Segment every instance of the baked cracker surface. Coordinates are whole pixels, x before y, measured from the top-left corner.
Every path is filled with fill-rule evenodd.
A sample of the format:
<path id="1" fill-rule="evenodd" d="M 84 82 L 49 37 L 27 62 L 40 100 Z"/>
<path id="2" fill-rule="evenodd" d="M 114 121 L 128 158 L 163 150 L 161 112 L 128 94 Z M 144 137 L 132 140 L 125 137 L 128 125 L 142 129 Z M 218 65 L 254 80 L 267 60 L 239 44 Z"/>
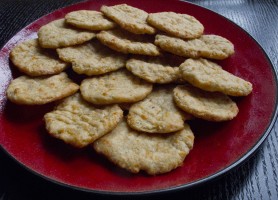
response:
<path id="1" fill-rule="evenodd" d="M 168 172 L 182 165 L 185 158 L 193 147 L 194 140 L 194 136 L 189 126 L 185 123 L 185 128 L 175 133 L 164 135 L 151 135 L 138 132 L 129 128 L 126 122 L 122 121 L 115 129 L 108 134 L 94 142 L 93 145 L 94 149 L 105 156 L 114 163 L 120 167 L 125 169 L 133 173 L 137 173 L 141 170 L 145 171 L 149 174 L 154 175 Z"/>
<path id="2" fill-rule="evenodd" d="M 84 101 L 79 93 L 76 94 L 65 99 L 52 111 L 44 115 L 44 119 L 46 124 L 46 128 L 50 135 L 63 141 L 75 147 L 82 148 L 93 142 L 100 137 L 104 135 L 113 129 L 119 123 L 123 116 L 123 112 L 118 105 L 114 105 L 102 107 L 96 107 L 88 102 Z"/>

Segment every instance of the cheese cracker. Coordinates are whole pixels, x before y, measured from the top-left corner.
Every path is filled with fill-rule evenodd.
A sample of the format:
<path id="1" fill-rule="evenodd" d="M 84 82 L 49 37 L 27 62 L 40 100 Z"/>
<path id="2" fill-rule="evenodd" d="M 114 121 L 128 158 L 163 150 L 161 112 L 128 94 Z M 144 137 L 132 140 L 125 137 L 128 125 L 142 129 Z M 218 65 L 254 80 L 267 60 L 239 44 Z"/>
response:
<path id="1" fill-rule="evenodd" d="M 75 147 L 81 148 L 86 146 L 110 131 L 119 123 L 123 116 L 123 112 L 118 105 L 114 105 L 102 107 L 96 107 L 84 101 L 79 93 L 67 98 L 56 107 L 55 110 L 45 114 L 44 119 L 46 124 L 46 128 L 50 135 L 56 138 L 60 139 L 69 144 Z"/>
<path id="2" fill-rule="evenodd" d="M 122 121 L 113 131 L 94 142 L 93 145 L 94 149 L 99 153 L 105 156 L 114 163 L 120 167 L 125 169 L 133 173 L 137 173 L 141 170 L 146 171 L 149 175 L 154 175 L 168 172 L 182 165 L 185 158 L 193 147 L 194 140 L 194 136 L 189 126 L 186 124 L 184 129 L 171 134 L 163 135 L 151 135 L 138 132 L 129 128 L 126 122 Z"/>

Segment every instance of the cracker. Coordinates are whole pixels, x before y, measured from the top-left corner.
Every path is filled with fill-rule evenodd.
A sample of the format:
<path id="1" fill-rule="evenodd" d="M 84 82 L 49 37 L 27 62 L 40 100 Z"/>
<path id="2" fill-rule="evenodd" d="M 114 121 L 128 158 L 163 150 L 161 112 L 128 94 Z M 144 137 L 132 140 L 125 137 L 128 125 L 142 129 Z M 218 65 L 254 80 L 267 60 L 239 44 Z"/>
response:
<path id="1" fill-rule="evenodd" d="M 133 58 L 128 60 L 125 67 L 135 75 L 149 82 L 154 83 L 158 83 L 162 84 L 174 82 L 178 80 L 180 76 L 179 67 L 177 66 L 172 66 L 165 62 L 160 58 L 148 59 L 143 59 Z"/>
<path id="2" fill-rule="evenodd" d="M 90 40 L 95 37 L 95 33 L 78 29 L 73 28 L 67 25 L 65 21 L 65 19 L 58 19 L 60 20 L 55 20 L 41 27 L 38 32 L 38 36 L 39 42 L 41 47 L 46 48 L 56 48 L 70 46 L 84 43 L 85 42 Z"/>
<path id="3" fill-rule="evenodd" d="M 153 34 L 155 33 L 155 29 L 149 25 L 146 21 L 147 17 L 148 17 L 148 13 L 140 9 L 130 6 L 126 4 L 118 4 L 120 5 L 110 6 L 102 6 L 100 10 L 109 18 L 116 22 L 116 23 L 120 25 L 120 27 L 130 32 L 137 34 Z"/>
<path id="4" fill-rule="evenodd" d="M 141 100 L 145 98 L 152 90 L 152 84 L 148 83 L 141 79 L 133 75 L 129 72 L 124 69 L 123 70 L 119 70 L 102 76 L 90 78 L 83 80 L 80 87 L 81 93 L 84 99 L 92 103 L 97 104 L 106 104 L 121 103 L 136 102 Z"/>
<path id="5" fill-rule="evenodd" d="M 55 110 L 45 114 L 44 118 L 46 126 L 46 128 L 50 135 L 63 141 L 75 147 L 81 148 L 86 146 L 107 133 L 114 129 L 121 120 L 123 116 L 123 112 L 118 105 L 107 106 L 98 108 L 88 103 L 82 99 L 80 94 L 79 93 L 67 98 L 56 107 Z"/>
<path id="6" fill-rule="evenodd" d="M 7 90 L 7 96 L 9 100 L 17 104 L 36 105 L 44 104 L 58 100 L 71 95 L 78 91 L 79 86 L 73 82 L 68 78 L 66 73 L 63 72 L 59 74 L 51 76 L 45 76 L 41 77 L 31 78 L 27 76 L 21 76 L 13 80 L 10 84 Z"/>
<path id="7" fill-rule="evenodd" d="M 126 56 L 114 51 L 103 45 L 97 40 L 94 40 L 83 44 L 70 47 L 61 48 L 57 49 L 58 54 L 61 59 L 67 62 L 72 62 L 72 67 L 75 72 L 79 74 L 85 74 L 89 76 L 102 74 L 113 71 L 117 70 L 125 66 L 126 60 Z"/>
<path id="8" fill-rule="evenodd" d="M 108 30 L 113 28 L 117 25 L 115 23 L 111 21 L 104 17 L 103 13 L 97 11 L 89 10 L 79 10 L 68 13 L 65 17 L 66 23 L 76 27 L 78 28 L 95 31 L 104 30 Z"/>
<path id="9" fill-rule="evenodd" d="M 143 55 L 156 56 L 160 54 L 160 52 L 157 46 L 156 46 L 152 43 L 153 39 L 152 38 L 145 35 L 137 35 L 129 33 L 123 30 L 118 29 L 114 29 L 116 30 L 102 31 L 97 34 L 97 39 L 102 43 L 112 49 L 126 54 L 139 54 Z"/>
<path id="10" fill-rule="evenodd" d="M 39 76 L 46 75 L 57 74 L 63 71 L 68 66 L 66 62 L 61 61 L 55 53 L 50 50 L 45 50 L 40 47 L 37 39 L 30 39 L 32 40 L 25 41 L 21 43 L 14 48 L 12 50 L 10 54 L 10 58 L 14 65 L 22 72 L 30 76 Z"/>
<path id="11" fill-rule="evenodd" d="M 239 111 L 236 103 L 231 100 L 228 96 L 222 93 L 218 92 L 208 92 L 194 87 L 190 85 L 185 85 L 181 86 L 177 86 L 174 90 L 174 99 L 176 103 L 180 108 L 196 117 L 210 121 L 224 121 L 233 119 L 237 115 Z"/>
<path id="12" fill-rule="evenodd" d="M 234 45 L 227 39 L 217 35 L 204 35 L 199 38 L 190 40 L 185 40 L 178 38 L 173 37 L 164 35 L 156 35 L 155 44 L 165 51 L 181 56 L 193 58 L 201 58 L 199 57 L 222 60 L 234 54 Z"/>
<path id="13" fill-rule="evenodd" d="M 99 153 L 105 156 L 114 163 L 120 167 L 125 169 L 133 173 L 138 173 L 141 169 L 151 175 L 166 173 L 182 165 L 185 158 L 193 147 L 194 140 L 194 136 L 189 126 L 185 123 L 185 128 L 180 131 L 171 134 L 161 135 L 153 135 L 141 133 L 134 130 L 130 129 L 125 121 L 122 121 L 113 131 L 94 142 L 93 145 L 94 149 Z"/>
<path id="14" fill-rule="evenodd" d="M 173 36 L 185 39 L 192 39 L 200 37 L 203 33 L 204 31 L 204 27 L 195 17 L 185 14 L 181 14 L 173 12 L 161 12 L 157 13 L 152 13 L 148 15 L 147 21 L 148 23 L 156 28 L 169 34 Z"/>
<path id="15" fill-rule="evenodd" d="M 127 117 L 127 121 L 130 127 L 138 131 L 150 133 L 167 133 L 174 132 L 180 130 L 184 127 L 184 120 L 191 118 L 188 114 L 181 111 L 175 104 L 173 98 L 173 87 L 170 86 L 166 87 L 159 87 L 153 90 L 153 91 L 148 97 L 143 100 L 132 105 L 130 109 Z"/>
<path id="16" fill-rule="evenodd" d="M 200 37 L 200 39 L 205 45 L 207 49 L 205 50 L 201 50 L 201 56 L 206 58 L 217 59 L 221 60 L 227 58 L 232 55 L 234 54 L 235 50 L 234 51 L 234 46 L 232 42 L 225 38 L 217 35 L 204 35 Z"/>
<path id="17" fill-rule="evenodd" d="M 200 88 L 204 90 L 213 92 L 216 91 L 221 92 L 228 95 L 235 96 L 246 96 L 252 92 L 252 85 L 251 83 L 240 78 L 224 70 L 219 66 L 217 64 L 212 62 L 205 59 L 187 59 L 184 63 L 180 65 L 180 69 L 183 79 L 184 79 L 196 87 Z"/>

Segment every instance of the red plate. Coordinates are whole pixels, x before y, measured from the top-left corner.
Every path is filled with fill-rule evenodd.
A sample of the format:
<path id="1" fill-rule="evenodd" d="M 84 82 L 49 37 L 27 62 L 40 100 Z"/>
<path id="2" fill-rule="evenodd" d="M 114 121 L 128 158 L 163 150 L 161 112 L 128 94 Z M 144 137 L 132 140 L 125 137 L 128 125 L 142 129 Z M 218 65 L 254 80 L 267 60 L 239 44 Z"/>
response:
<path id="1" fill-rule="evenodd" d="M 221 175 L 243 162 L 255 151 L 268 135 L 274 123 L 277 113 L 277 77 L 274 69 L 265 53 L 255 40 L 242 29 L 227 19 L 207 9 L 186 2 L 153 0 L 154 1 L 122 0 L 104 0 L 84 2 L 61 9 L 41 18 L 28 26 L 15 35 L 4 47 L 0 53 L 0 142 L 3 149 L 12 157 L 25 167 L 36 174 L 54 182 L 81 190 L 101 193 L 134 194 L 151 193 L 186 188 L 205 182 Z M 235 99 L 240 111 L 237 117 L 232 121 L 220 123 L 214 123 L 199 121 L 191 122 L 191 127 L 196 135 L 195 146 L 184 162 L 183 166 L 169 173 L 156 176 L 149 176 L 144 173 L 131 174 L 115 166 L 89 148 L 81 150 L 74 149 L 51 137 L 46 133 L 42 119 L 44 113 L 52 109 L 52 105 L 40 106 L 18 106 L 6 101 L 5 91 L 13 76 L 13 67 L 8 58 L 10 50 L 17 44 L 25 40 L 36 37 L 36 33 L 41 26 L 55 19 L 61 18 L 68 12 L 81 9 L 89 9 L 98 10 L 102 4 L 109 5 L 119 4 L 124 2 L 149 12 L 172 11 L 193 15 L 204 24 L 205 33 L 221 35 L 232 41 L 235 46 L 235 54 L 226 60 L 219 62 L 224 69 L 253 83 L 253 92 L 249 96 Z"/>

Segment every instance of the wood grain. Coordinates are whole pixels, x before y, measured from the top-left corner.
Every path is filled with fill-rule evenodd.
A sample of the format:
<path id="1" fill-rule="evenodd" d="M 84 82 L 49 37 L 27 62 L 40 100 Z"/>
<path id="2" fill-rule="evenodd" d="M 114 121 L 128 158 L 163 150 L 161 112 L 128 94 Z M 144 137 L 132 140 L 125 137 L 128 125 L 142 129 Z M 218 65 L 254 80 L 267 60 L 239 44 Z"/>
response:
<path id="1" fill-rule="evenodd" d="M 258 151 L 246 162 L 241 166 L 224 177 L 199 187 L 184 191 L 179 191 L 174 193 L 164 194 L 161 196 L 156 195 L 152 196 L 144 196 L 143 199 L 173 199 L 177 198 L 182 199 L 201 199 L 216 200 L 220 199 L 249 200 L 274 200 L 278 199 L 278 178 L 276 169 L 278 169 L 278 121 L 267 139 Z M 243 28 L 256 39 L 268 55 L 276 70 L 278 69 L 278 2 L 275 0 L 225 0 L 221 1 L 211 0 L 191 0 L 190 2 L 197 4 L 210 9 L 228 18 Z M 2 151 L 0 151 L 0 200 L 18 199 L 104 199 L 110 197 L 83 193 L 67 189 L 57 185 L 48 182 L 30 173 L 17 164 Z M 26 0 L 22 1 L 18 0 L 0 0 L 0 34 L 1 38 L 0 43 L 1 48 L 15 33 L 33 21 L 50 12 L 61 7 L 81 1 L 75 0 L 69 0 L 65 1 L 59 0 Z M 139 197 L 133 198 L 117 196 L 118 199 L 142 199 Z"/>

